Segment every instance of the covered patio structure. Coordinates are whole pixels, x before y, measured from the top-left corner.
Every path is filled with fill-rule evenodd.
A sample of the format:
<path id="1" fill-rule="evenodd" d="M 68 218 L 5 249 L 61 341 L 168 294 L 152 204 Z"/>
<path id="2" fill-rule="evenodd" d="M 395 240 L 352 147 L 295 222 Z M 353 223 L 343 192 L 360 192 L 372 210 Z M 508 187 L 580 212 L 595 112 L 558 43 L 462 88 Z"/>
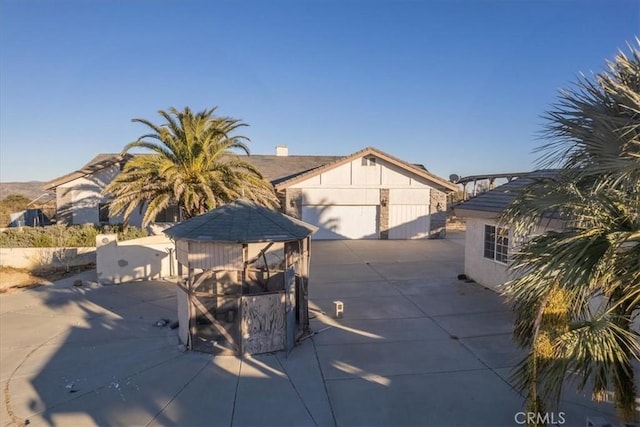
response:
<path id="1" fill-rule="evenodd" d="M 218 354 L 257 354 L 292 349 L 298 339 L 309 333 L 308 296 L 310 235 L 316 231 L 316 227 L 242 199 L 238 200 L 173 226 L 164 232 L 175 241 L 179 271 L 186 269 L 186 279 L 178 283 L 177 298 L 180 341 L 190 349 Z"/>

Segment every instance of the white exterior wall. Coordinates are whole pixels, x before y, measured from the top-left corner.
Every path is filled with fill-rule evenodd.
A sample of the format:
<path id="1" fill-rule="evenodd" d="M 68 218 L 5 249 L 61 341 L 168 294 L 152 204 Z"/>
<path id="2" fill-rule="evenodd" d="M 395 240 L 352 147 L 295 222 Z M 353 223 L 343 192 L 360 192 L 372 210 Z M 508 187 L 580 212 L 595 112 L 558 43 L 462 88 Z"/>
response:
<path id="1" fill-rule="evenodd" d="M 96 265 L 98 280 L 100 284 L 115 284 L 139 280 L 159 279 L 170 276 L 172 264 L 174 275 L 177 275 L 177 269 L 178 265 L 174 248 L 174 244 L 167 236 L 153 236 L 120 242 L 119 243 L 115 234 L 97 235 L 96 240 Z M 169 250 L 172 250 L 172 257 L 169 256 Z"/>
<path id="2" fill-rule="evenodd" d="M 293 185 L 288 188 L 299 190 L 301 195 L 301 211 L 302 219 L 319 226 L 320 230 L 312 238 L 317 239 L 364 239 L 378 239 L 383 230 L 388 230 L 387 238 L 396 239 L 425 238 L 429 237 L 430 215 L 430 193 L 432 188 L 426 180 L 379 158 L 375 158 L 375 163 L 363 165 L 363 159 L 359 158 Z M 389 190 L 388 206 L 381 206 L 381 189 Z"/>
<path id="3" fill-rule="evenodd" d="M 424 205 L 428 206 L 430 203 L 430 188 L 391 188 L 389 192 L 389 205 Z"/>
<path id="4" fill-rule="evenodd" d="M 58 204 L 58 208 L 62 217 L 67 218 L 71 224 L 99 224 L 99 204 L 103 203 L 107 203 L 110 199 L 102 194 L 103 189 L 121 172 L 117 164 L 94 173 L 74 180 L 59 186 L 56 190 Z M 132 214 L 129 224 L 133 226 L 141 226 L 142 215 L 137 210 Z M 114 224 L 118 224 L 123 222 L 123 216 L 118 216 L 109 218 L 109 223 Z M 70 204 L 69 209 L 63 205 Z M 70 212 L 65 212 L 67 208 Z"/>
<path id="5" fill-rule="evenodd" d="M 478 283 L 489 288 L 496 289 L 510 279 L 507 273 L 507 265 L 490 259 L 484 258 L 484 227 L 486 224 L 491 225 L 496 225 L 496 220 L 472 217 L 466 217 L 465 247 L 465 274 Z M 509 245 L 511 250 L 513 244 L 513 240 L 511 230 L 509 233 Z"/>
<path id="6" fill-rule="evenodd" d="M 84 177 L 79 178 L 59 186 L 56 191 L 61 195 L 66 195 L 70 196 L 67 200 L 72 204 L 71 209 L 71 224 L 84 224 L 88 223 L 95 224 L 99 224 L 99 204 L 108 202 L 109 199 L 101 194 L 106 185 L 112 180 L 119 171 L 119 167 L 115 165 L 113 166 Z"/>
<path id="7" fill-rule="evenodd" d="M 498 226 L 495 218 L 483 218 L 467 216 L 466 221 L 465 244 L 465 273 L 468 277 L 485 286 L 495 289 L 507 281 L 516 278 L 511 274 L 507 274 L 507 265 L 485 258 L 484 257 L 484 225 L 491 225 Z M 537 226 L 531 235 L 536 235 L 541 234 L 548 230 L 562 230 L 562 224 L 556 220 L 550 220 L 541 225 Z M 509 256 L 517 249 L 515 239 L 511 228 L 509 231 Z"/>
<path id="8" fill-rule="evenodd" d="M 178 335 L 181 343 L 185 345 L 185 346 L 189 344 L 189 308 L 190 304 L 189 300 L 188 295 L 180 286 L 176 286 L 177 298 L 177 309 L 179 326 L 178 331 Z"/>
<path id="9" fill-rule="evenodd" d="M 351 183 L 351 171 L 349 167 L 343 167 L 345 166 L 332 169 L 328 170 L 320 175 L 321 186 L 342 186 L 346 183 Z"/>
<path id="10" fill-rule="evenodd" d="M 360 158 L 305 180 L 293 185 L 289 188 L 311 189 L 322 188 L 374 188 L 378 189 L 383 188 L 430 188 L 428 182 L 422 178 L 409 176 L 406 171 L 380 159 L 376 159 L 376 165 L 363 166 Z"/>

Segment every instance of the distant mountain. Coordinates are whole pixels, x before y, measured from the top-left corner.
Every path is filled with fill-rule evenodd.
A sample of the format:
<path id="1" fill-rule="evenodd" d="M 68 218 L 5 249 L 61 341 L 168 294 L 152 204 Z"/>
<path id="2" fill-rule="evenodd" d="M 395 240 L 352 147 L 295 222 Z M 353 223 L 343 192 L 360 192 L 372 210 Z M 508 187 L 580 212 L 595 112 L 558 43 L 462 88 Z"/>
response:
<path id="1" fill-rule="evenodd" d="M 0 182 L 0 200 L 4 199 L 7 196 L 13 194 L 20 194 L 33 200 L 41 196 L 46 192 L 43 188 L 44 182 L 38 181 L 30 181 L 28 182 Z M 53 193 L 49 192 L 52 196 L 44 196 L 41 200 L 45 202 L 50 199 L 53 199 Z"/>

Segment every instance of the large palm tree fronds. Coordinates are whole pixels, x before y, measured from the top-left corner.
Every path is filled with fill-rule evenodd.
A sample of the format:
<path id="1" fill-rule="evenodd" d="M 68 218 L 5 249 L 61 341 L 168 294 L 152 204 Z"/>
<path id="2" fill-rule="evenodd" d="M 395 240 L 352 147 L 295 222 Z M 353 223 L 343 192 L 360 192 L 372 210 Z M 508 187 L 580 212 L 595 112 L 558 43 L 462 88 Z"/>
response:
<path id="1" fill-rule="evenodd" d="M 528 349 L 528 355 L 515 372 L 516 382 L 523 392 L 529 390 L 529 400 L 540 407 L 558 403 L 563 381 L 574 376 L 581 378 L 580 387 L 584 387 L 587 379 L 591 379 L 596 397 L 609 387 L 614 389 L 621 417 L 632 421 L 636 403 L 628 395 L 635 396 L 631 359 L 638 359 L 638 335 L 630 329 L 630 322 L 640 305 L 640 218 L 637 214 L 640 197 L 636 197 L 633 202 L 619 191 L 597 185 L 586 197 L 574 188 L 567 193 L 563 209 L 565 228 L 545 232 L 531 237 L 512 257 L 510 267 L 517 278 L 505 285 L 504 294 L 513 304 L 514 316 L 514 338 L 519 345 Z M 548 301 L 559 288 L 568 311 L 567 332 L 550 339 L 548 331 L 540 327 L 540 319 L 548 309 Z M 553 358 L 543 358 L 550 353 L 543 350 L 545 341 L 553 350 Z"/>
<path id="2" fill-rule="evenodd" d="M 541 173 L 519 192 L 512 204 L 501 214 L 501 220 L 521 241 L 511 257 L 509 267 L 515 278 L 504 287 L 504 295 L 512 302 L 515 316 L 514 335 L 516 342 L 527 350 L 527 355 L 514 372 L 515 383 L 527 395 L 530 408 L 545 408 L 558 402 L 563 384 L 569 379 L 577 380 L 579 389 L 590 383 L 596 401 L 608 391 L 613 391 L 619 415 L 624 421 L 633 422 L 637 417 L 635 406 L 635 374 L 632 362 L 640 357 L 640 347 L 632 323 L 640 307 L 640 53 L 636 47 L 628 54 L 620 53 L 607 65 L 607 69 L 590 80 L 583 75 L 574 87 L 561 93 L 559 101 L 546 115 L 545 144 L 540 147 L 540 165 L 554 170 Z M 555 323 L 548 323 L 551 302 L 560 300 L 565 310 Z"/>
<path id="3" fill-rule="evenodd" d="M 539 162 L 540 166 L 546 168 L 560 166 L 583 175 L 607 176 L 612 183 L 633 185 L 640 182 L 640 171 L 638 167 L 640 160 L 640 52 L 637 47 L 630 46 L 630 53 L 619 52 L 613 61 L 608 61 L 606 70 L 590 79 L 583 75 L 571 89 L 563 90 L 557 104 L 545 116 L 548 124 L 543 136 L 548 142 L 537 148 L 541 155 Z"/>
<path id="4" fill-rule="evenodd" d="M 513 370 L 511 378 L 517 388 L 527 395 L 531 406 L 543 409 L 558 408 L 563 388 L 567 384 L 575 384 L 580 391 L 590 386 L 593 399 L 597 401 L 606 400 L 608 390 L 625 390 L 616 394 L 617 405 L 624 418 L 633 419 L 635 408 L 635 386 L 627 380 L 633 377 L 631 360 L 640 356 L 640 348 L 637 334 L 611 320 L 608 314 L 604 313 L 587 320 L 569 322 L 569 316 L 555 314 L 555 323 L 539 325 L 534 336 L 535 340 L 530 347 L 527 357 Z M 544 309 L 540 317 L 544 318 L 547 314 Z"/>
<path id="5" fill-rule="evenodd" d="M 123 154 L 137 148 L 151 151 L 153 155 L 139 155 L 127 162 L 122 172 L 106 188 L 104 192 L 113 196 L 110 211 L 112 215 L 122 214 L 127 222 L 136 209 L 144 210 L 143 225 L 152 222 L 161 211 L 174 203 L 179 206 L 183 216 L 187 218 L 197 215 L 240 197 L 245 197 L 263 205 L 273 208 L 279 204 L 270 182 L 265 181 L 259 171 L 239 154 L 249 155 L 246 137 L 235 135 L 236 130 L 247 125 L 236 119 L 214 116 L 215 108 L 195 113 L 187 107 L 182 112 L 174 108 L 159 113 L 166 123 L 158 125 L 144 119 L 133 119 L 149 128 L 150 132 L 124 147 Z"/>

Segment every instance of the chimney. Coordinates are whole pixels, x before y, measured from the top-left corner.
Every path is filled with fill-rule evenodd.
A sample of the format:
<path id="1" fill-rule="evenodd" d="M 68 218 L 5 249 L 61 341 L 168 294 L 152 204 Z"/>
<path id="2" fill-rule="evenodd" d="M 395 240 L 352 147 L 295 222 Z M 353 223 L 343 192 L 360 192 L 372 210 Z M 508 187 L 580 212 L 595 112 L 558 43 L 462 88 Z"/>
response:
<path id="1" fill-rule="evenodd" d="M 286 145 L 277 145 L 276 148 L 276 155 L 279 156 L 288 156 L 288 146 Z"/>

